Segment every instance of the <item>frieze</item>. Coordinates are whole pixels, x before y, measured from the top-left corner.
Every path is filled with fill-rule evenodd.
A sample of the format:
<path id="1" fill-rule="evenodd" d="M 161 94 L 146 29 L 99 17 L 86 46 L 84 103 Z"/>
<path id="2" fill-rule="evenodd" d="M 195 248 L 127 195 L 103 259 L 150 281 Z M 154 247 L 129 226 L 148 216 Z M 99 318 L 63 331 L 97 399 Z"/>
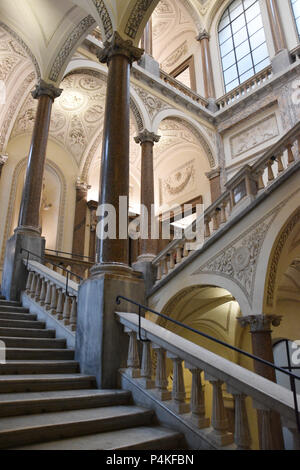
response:
<path id="1" fill-rule="evenodd" d="M 131 38 L 131 39 L 135 39 L 140 26 L 143 21 L 146 14 L 151 5 L 154 3 L 154 0 L 137 0 L 137 1 L 132 11 L 125 28 L 125 34 Z"/>

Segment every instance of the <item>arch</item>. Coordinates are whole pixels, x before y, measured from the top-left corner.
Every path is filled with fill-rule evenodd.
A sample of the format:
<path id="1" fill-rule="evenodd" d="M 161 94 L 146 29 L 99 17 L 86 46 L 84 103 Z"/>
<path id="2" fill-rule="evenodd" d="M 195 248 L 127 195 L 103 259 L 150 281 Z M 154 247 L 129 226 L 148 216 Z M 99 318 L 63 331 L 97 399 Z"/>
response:
<path id="1" fill-rule="evenodd" d="M 204 149 L 208 159 L 211 168 L 215 168 L 217 164 L 217 160 L 211 147 L 208 142 L 208 138 L 203 135 L 203 130 L 198 123 L 194 119 L 180 111 L 175 109 L 167 109 L 160 112 L 156 115 L 152 124 L 152 128 L 153 132 L 158 133 L 159 127 L 162 121 L 169 118 L 178 118 L 182 120 L 198 138 L 200 143 Z"/>
<path id="2" fill-rule="evenodd" d="M 17 192 L 17 186 L 18 179 L 21 173 L 27 164 L 28 159 L 29 158 L 25 157 L 18 162 L 13 172 L 10 192 L 9 203 L 6 216 L 5 223 L 5 227 L 3 235 L 2 248 L 1 253 L 0 264 L 3 264 L 4 260 L 5 249 L 6 243 L 12 230 L 13 215 L 14 213 L 16 196 Z M 65 211 L 66 201 L 66 195 L 67 187 L 65 178 L 63 174 L 57 165 L 52 161 L 47 159 L 45 165 L 45 169 L 49 168 L 55 173 L 59 180 L 61 185 L 61 189 L 59 213 L 58 217 L 57 240 L 56 244 L 58 250 L 62 249 L 64 226 Z"/>
<path id="3" fill-rule="evenodd" d="M 203 24 L 202 20 L 198 11 L 194 6 L 190 0 L 180 0 L 192 18 L 194 22 L 198 32 L 200 32 L 203 28 Z"/>
<path id="4" fill-rule="evenodd" d="M 3 22 L 0 21 L 0 27 L 2 28 L 12 36 L 20 45 L 24 50 L 28 56 L 31 60 L 35 70 L 36 76 L 37 79 L 41 78 L 41 71 L 40 66 L 35 56 L 29 47 L 13 29 Z"/>

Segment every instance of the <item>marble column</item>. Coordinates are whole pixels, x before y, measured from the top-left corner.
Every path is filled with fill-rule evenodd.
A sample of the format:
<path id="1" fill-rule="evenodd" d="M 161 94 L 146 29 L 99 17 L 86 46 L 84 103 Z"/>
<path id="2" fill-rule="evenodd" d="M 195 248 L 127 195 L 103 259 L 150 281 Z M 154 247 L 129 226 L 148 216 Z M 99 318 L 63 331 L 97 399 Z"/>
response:
<path id="1" fill-rule="evenodd" d="M 154 134 L 146 129 L 135 138 L 135 142 L 141 145 L 141 209 L 142 207 L 141 216 L 141 220 L 143 220 L 143 208 L 146 208 L 147 222 L 145 219 L 145 224 L 147 224 L 147 231 L 148 239 L 141 239 L 140 246 L 140 256 L 138 257 L 138 261 L 151 261 L 156 257 L 158 246 L 158 239 L 151 239 L 151 215 L 154 214 L 154 176 L 153 153 L 154 142 L 155 143 L 159 142 L 160 136 Z"/>
<path id="2" fill-rule="evenodd" d="M 90 230 L 89 251 L 89 257 L 95 260 L 96 246 L 96 238 L 97 218 L 96 214 L 98 205 L 99 204 L 95 201 L 89 201 L 87 204 L 90 214 L 89 213 L 90 220 L 89 224 L 90 226 Z"/>
<path id="3" fill-rule="evenodd" d="M 152 18 L 150 18 L 145 28 L 142 38 L 141 45 L 142 47 L 145 51 L 145 53 L 152 56 L 153 52 L 153 39 L 152 22 Z"/>
<path id="4" fill-rule="evenodd" d="M 99 205 L 110 204 L 116 209 L 116 239 L 108 238 L 104 240 L 97 237 L 96 260 L 98 264 L 97 270 L 108 270 L 115 265 L 119 270 L 128 268 L 129 245 L 127 224 L 128 220 L 129 178 L 129 118 L 130 96 L 129 91 L 130 69 L 133 62 L 140 59 L 143 51 L 133 46 L 131 41 L 124 41 L 116 31 L 111 42 L 106 42 L 105 47 L 98 55 L 100 62 L 108 64 L 108 73 L 106 103 L 103 138 L 100 190 Z M 127 197 L 127 206 L 122 211 L 119 206 L 119 197 Z"/>
<path id="5" fill-rule="evenodd" d="M 129 132 L 130 102 L 129 83 L 131 63 L 140 58 L 143 51 L 135 47 L 130 40 L 124 41 L 116 31 L 111 41 L 105 43 L 104 48 L 98 55 L 100 62 L 108 64 L 108 72 L 101 169 L 100 196 L 100 204 L 113 206 L 117 217 L 116 224 L 117 238 L 99 239 L 99 224 L 98 225 L 96 263 L 90 271 L 92 275 L 81 284 L 79 291 L 75 357 L 80 363 L 82 373 L 94 375 L 99 389 L 114 389 L 119 387 L 119 369 L 125 367 L 128 348 L 128 339 L 115 318 L 116 308 L 126 311 L 136 311 L 134 306 L 124 302 L 118 308 L 116 304 L 116 296 L 123 295 L 141 304 L 145 303 L 145 293 L 144 282 L 140 274 L 135 272 L 128 264 L 129 251 L 128 222 L 129 174 Z M 119 208 L 119 196 L 127 198 L 124 208 Z M 100 219 L 102 207 L 97 214 Z M 119 226 L 123 233 L 119 234 Z"/>
<path id="6" fill-rule="evenodd" d="M 45 239 L 41 237 L 40 216 L 40 210 L 43 182 L 44 169 L 52 106 L 55 98 L 60 96 L 63 91 L 41 79 L 32 94 L 33 98 L 38 100 L 38 104 L 30 149 L 28 159 L 27 167 L 20 208 L 18 226 L 15 230 L 13 236 L 7 241 L 5 255 L 2 280 L 2 292 L 5 297 L 10 300 L 19 300 L 21 291 L 25 289 L 27 273 L 23 261 L 27 254 L 24 249 L 30 252 L 30 258 L 40 260 L 44 253 L 45 243 Z"/>
<path id="7" fill-rule="evenodd" d="M 87 204 L 87 193 L 90 186 L 78 180 L 76 183 L 76 201 L 75 212 L 74 225 L 73 238 L 72 253 L 80 255 L 84 255 L 85 239 L 86 226 Z"/>
<path id="8" fill-rule="evenodd" d="M 0 178 L 1 178 L 3 166 L 4 166 L 8 158 L 8 156 L 6 155 L 0 155 Z"/>
<path id="9" fill-rule="evenodd" d="M 52 106 L 55 99 L 61 95 L 63 89 L 59 89 L 41 79 L 32 94 L 33 98 L 38 100 L 38 104 L 28 161 L 26 174 L 21 203 L 19 215 L 19 219 L 17 231 L 41 233 L 41 229 L 39 224 L 40 216 L 40 207 L 43 182 L 43 177 L 51 115 Z"/>
<path id="10" fill-rule="evenodd" d="M 250 326 L 253 354 L 271 363 L 274 363 L 273 349 L 272 345 L 271 326 L 277 327 L 280 325 L 282 317 L 275 315 L 253 315 L 246 317 L 242 317 L 238 319 L 239 322 L 242 327 Z M 272 435 L 272 445 L 275 450 L 279 450 L 284 448 L 282 430 L 280 416 L 275 412 L 271 412 L 270 416 Z M 271 381 L 276 382 L 276 373 L 274 369 L 264 364 L 254 360 L 254 371 L 260 375 Z M 260 444 L 263 441 L 261 433 L 262 427 L 262 412 L 258 410 L 258 417 Z"/>
<path id="11" fill-rule="evenodd" d="M 214 80 L 212 68 L 211 54 L 210 53 L 209 40 L 210 36 L 204 29 L 197 37 L 197 41 L 199 41 L 201 50 L 202 67 L 204 86 L 204 90 L 205 98 L 210 99 L 208 98 L 215 99 L 215 93 Z"/>
<path id="12" fill-rule="evenodd" d="M 282 50 L 287 48 L 283 30 L 278 9 L 277 0 L 266 0 L 267 9 L 269 18 L 272 35 L 275 51 L 275 55 Z"/>

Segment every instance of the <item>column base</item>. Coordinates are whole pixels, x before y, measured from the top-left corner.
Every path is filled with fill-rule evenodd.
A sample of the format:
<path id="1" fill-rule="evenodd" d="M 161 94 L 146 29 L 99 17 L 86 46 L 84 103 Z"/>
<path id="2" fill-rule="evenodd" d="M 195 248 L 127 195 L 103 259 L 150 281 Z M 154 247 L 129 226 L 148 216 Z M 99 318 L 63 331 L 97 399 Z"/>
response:
<path id="1" fill-rule="evenodd" d="M 218 432 L 214 430 L 208 434 L 209 437 L 220 447 L 221 447 L 232 444 L 234 442 L 234 438 L 232 433 L 226 432 L 222 433 L 218 433 Z"/>
<path id="2" fill-rule="evenodd" d="M 100 275 L 105 274 L 114 274 L 123 276 L 134 275 L 134 270 L 129 266 L 125 264 L 119 263 L 98 263 L 100 264 L 96 264 L 90 269 L 91 277 L 92 278 L 96 278 Z"/>
<path id="3" fill-rule="evenodd" d="M 152 288 L 155 283 L 156 273 L 156 269 L 153 265 L 152 262 L 155 256 L 153 255 L 154 257 L 151 259 L 146 259 L 142 256 L 138 258 L 137 262 L 133 264 L 133 268 L 137 271 L 141 273 L 142 273 L 145 283 L 146 292 L 149 292 Z"/>
<path id="4" fill-rule="evenodd" d="M 21 252 L 22 248 L 27 250 L 36 255 L 29 255 L 29 258 L 41 262 L 41 257 L 43 257 L 45 248 L 45 239 L 40 236 L 38 232 L 27 230 L 24 227 L 16 229 L 14 235 L 7 241 L 4 262 L 2 280 L 2 294 L 8 300 L 19 301 L 22 290 L 25 290 L 27 277 L 27 271 L 22 259 L 27 259 L 27 252 Z"/>
<path id="5" fill-rule="evenodd" d="M 133 312 L 137 311 L 135 306 L 125 302 L 118 306 L 116 302 L 117 295 L 122 295 L 139 303 L 145 303 L 144 281 L 139 277 L 139 273 L 121 269 L 114 264 L 108 266 L 109 272 L 103 272 L 104 266 L 95 266 L 92 270 L 92 277 L 84 281 L 79 288 L 75 359 L 80 362 L 81 373 L 96 376 L 97 386 L 101 389 L 111 389 L 118 388 L 119 383 L 118 372 L 120 368 L 127 369 L 128 343 L 128 336 L 124 333 L 123 328 L 116 318 L 114 311 Z"/>
<path id="6" fill-rule="evenodd" d="M 170 391 L 166 390 L 158 389 L 154 389 L 156 390 L 151 391 L 152 394 L 161 401 L 170 401 L 172 398 L 172 394 Z"/>
<path id="7" fill-rule="evenodd" d="M 210 425 L 210 419 L 206 417 L 200 416 L 193 413 L 191 415 L 191 419 L 192 423 L 196 425 L 199 429 L 204 429 L 209 427 Z"/>

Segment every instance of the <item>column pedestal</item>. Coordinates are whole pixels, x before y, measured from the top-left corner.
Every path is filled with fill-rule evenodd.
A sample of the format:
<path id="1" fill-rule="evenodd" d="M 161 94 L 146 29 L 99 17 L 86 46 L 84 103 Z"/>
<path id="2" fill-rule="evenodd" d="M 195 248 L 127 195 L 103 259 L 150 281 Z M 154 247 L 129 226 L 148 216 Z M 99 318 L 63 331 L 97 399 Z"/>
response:
<path id="1" fill-rule="evenodd" d="M 45 240 L 41 238 L 40 215 L 40 207 L 43 182 L 44 166 L 45 162 L 52 106 L 56 97 L 60 96 L 62 90 L 57 88 L 50 84 L 41 80 L 32 93 L 33 98 L 38 100 L 38 104 L 27 167 L 19 215 L 18 227 L 16 228 L 15 233 L 7 243 L 3 273 L 2 287 L 3 295 L 10 300 L 19 300 L 20 292 L 25 289 L 26 283 L 26 271 L 21 260 L 28 257 L 26 252 L 21 253 L 22 248 L 27 250 L 36 255 L 39 262 L 39 257 L 43 256 L 45 244 Z M 34 255 L 29 255 L 30 259 L 34 259 Z"/>
<path id="2" fill-rule="evenodd" d="M 272 349 L 271 325 L 275 326 L 279 326 L 281 321 L 281 317 L 276 315 L 250 315 L 252 316 L 238 318 L 238 320 L 242 327 L 250 325 L 250 330 L 251 334 L 253 354 L 271 363 L 274 363 L 273 348 Z M 280 450 L 284 448 L 281 420 L 280 415 L 274 411 L 270 411 L 270 428 L 272 431 L 272 450 Z M 254 361 L 254 371 L 260 375 L 271 381 L 276 382 L 276 374 L 274 369 L 260 362 Z M 264 442 L 265 440 L 262 434 L 262 423 L 265 416 L 261 410 L 257 410 L 259 431 L 260 445 L 263 451 Z"/>

